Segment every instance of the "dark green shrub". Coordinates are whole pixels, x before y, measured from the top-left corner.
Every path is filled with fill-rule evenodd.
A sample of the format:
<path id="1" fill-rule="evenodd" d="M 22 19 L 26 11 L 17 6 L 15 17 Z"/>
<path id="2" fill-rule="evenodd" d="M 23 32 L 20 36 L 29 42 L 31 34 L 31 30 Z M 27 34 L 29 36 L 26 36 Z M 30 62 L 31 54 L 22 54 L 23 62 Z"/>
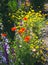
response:
<path id="1" fill-rule="evenodd" d="M 36 11 L 43 10 L 43 7 L 45 0 L 29 0 L 31 1 L 31 5 L 33 5 L 33 9 Z"/>

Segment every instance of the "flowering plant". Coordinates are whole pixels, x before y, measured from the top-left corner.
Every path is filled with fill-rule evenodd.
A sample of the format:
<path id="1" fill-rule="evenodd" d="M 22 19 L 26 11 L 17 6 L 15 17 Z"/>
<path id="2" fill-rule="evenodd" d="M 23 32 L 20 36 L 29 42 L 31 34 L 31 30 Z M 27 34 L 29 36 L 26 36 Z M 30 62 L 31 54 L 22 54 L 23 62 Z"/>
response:
<path id="1" fill-rule="evenodd" d="M 16 24 L 16 18 L 18 22 L 19 21 L 17 24 L 19 24 L 15 26 L 10 28 L 11 31 L 14 32 L 15 32 L 15 40 L 11 40 L 9 38 L 10 42 L 7 42 L 7 45 L 5 42 L 4 48 L 6 45 L 6 49 L 5 50 L 7 54 L 6 61 L 7 59 L 7 63 L 9 63 L 11 65 L 11 64 L 16 65 L 34 65 L 39 62 L 43 63 L 43 65 L 46 60 L 46 58 L 44 56 L 44 49 L 46 49 L 46 45 L 42 44 L 44 43 L 44 40 L 42 40 L 42 34 L 41 30 L 45 24 L 45 17 L 42 13 L 41 15 L 41 11 L 37 12 L 36 12 L 33 10 L 32 10 L 28 12 L 24 12 L 26 13 L 21 15 L 22 16 L 16 17 L 16 12 L 15 15 L 12 15 L 11 18 L 13 18 L 13 21 L 14 19 Z M 4 33 L 0 34 L 4 37 L 7 37 L 7 34 L 2 34 Z M 7 41 L 6 38 L 5 40 Z M 8 45 L 9 43 L 9 47 Z"/>
<path id="2" fill-rule="evenodd" d="M 17 27 L 16 25 L 15 41 L 12 41 L 10 44 L 11 48 L 10 52 L 11 51 L 13 61 L 15 62 L 14 65 L 33 65 L 37 62 L 39 62 L 44 61 L 42 62 L 46 61 L 45 57 L 43 55 L 44 50 L 43 52 L 44 48 L 45 50 L 45 45 L 43 45 L 44 40 L 40 39 L 42 38 L 41 33 L 42 33 L 41 30 L 43 27 L 45 23 L 45 17 L 42 13 L 41 15 L 41 11 L 37 12 L 37 13 L 33 11 L 35 10 L 30 10 L 32 11 L 27 12 L 25 16 L 24 14 L 24 17 L 19 17 L 18 19 L 19 23 Z M 20 21 L 21 19 L 21 23 Z M 21 24 L 23 25 L 20 25 Z M 12 51 L 12 49 L 13 49 L 13 50 Z M 14 60 L 15 59 L 17 60 Z"/>

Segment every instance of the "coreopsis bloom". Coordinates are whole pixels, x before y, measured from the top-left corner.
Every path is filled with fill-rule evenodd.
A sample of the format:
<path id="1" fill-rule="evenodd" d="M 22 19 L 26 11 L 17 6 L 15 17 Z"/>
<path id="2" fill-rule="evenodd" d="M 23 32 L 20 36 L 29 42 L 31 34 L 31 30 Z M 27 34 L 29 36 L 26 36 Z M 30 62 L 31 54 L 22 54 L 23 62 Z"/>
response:
<path id="1" fill-rule="evenodd" d="M 2 33 L 1 35 L 2 37 L 6 37 L 8 35 L 6 33 Z"/>
<path id="2" fill-rule="evenodd" d="M 25 28 L 21 28 L 18 32 L 21 34 L 22 33 L 26 30 Z"/>
<path id="3" fill-rule="evenodd" d="M 24 17 L 23 20 L 28 20 L 28 18 L 26 17 Z"/>
<path id="4" fill-rule="evenodd" d="M 30 40 L 30 36 L 26 36 L 24 39 L 25 42 L 29 42 Z"/>
<path id="5" fill-rule="evenodd" d="M 14 15 L 10 16 L 13 18 L 16 16 Z"/>
<path id="6" fill-rule="evenodd" d="M 12 27 L 11 30 L 12 31 L 14 32 L 16 29 L 16 27 Z"/>
<path id="7" fill-rule="evenodd" d="M 47 20 L 46 25 L 48 25 L 48 21 Z"/>

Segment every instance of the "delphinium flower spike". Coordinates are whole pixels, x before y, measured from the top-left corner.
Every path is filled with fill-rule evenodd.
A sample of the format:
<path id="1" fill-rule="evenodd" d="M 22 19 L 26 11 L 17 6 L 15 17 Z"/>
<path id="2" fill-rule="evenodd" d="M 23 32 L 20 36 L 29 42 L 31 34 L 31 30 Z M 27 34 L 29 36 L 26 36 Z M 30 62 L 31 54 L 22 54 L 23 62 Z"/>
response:
<path id="1" fill-rule="evenodd" d="M 9 52 L 9 48 L 10 48 L 8 44 L 8 39 L 5 37 L 3 37 L 4 44 L 3 45 L 5 57 L 6 57 L 7 65 L 9 65 L 9 60 L 8 56 Z"/>

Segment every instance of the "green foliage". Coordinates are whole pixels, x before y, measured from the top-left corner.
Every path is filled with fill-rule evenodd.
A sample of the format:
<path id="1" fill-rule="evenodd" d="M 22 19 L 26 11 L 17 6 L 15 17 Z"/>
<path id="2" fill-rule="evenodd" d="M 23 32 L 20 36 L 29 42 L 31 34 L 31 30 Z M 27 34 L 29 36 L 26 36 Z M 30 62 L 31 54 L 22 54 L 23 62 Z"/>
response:
<path id="1" fill-rule="evenodd" d="M 8 2 L 9 10 L 11 10 L 13 12 L 17 10 L 17 8 L 18 4 L 17 4 L 16 0 L 11 0 Z"/>

